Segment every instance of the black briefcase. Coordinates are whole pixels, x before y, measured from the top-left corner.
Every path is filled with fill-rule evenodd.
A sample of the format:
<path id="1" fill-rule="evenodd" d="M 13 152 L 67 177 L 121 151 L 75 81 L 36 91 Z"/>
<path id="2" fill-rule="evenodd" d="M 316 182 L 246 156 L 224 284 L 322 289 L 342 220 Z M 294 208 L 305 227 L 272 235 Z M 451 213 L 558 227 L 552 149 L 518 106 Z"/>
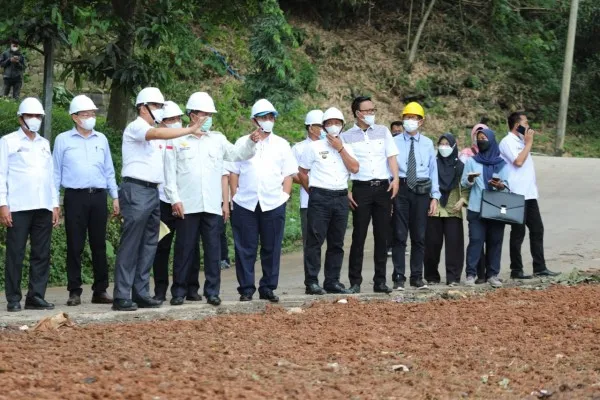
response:
<path id="1" fill-rule="evenodd" d="M 524 224 L 525 196 L 508 192 L 504 192 L 484 190 L 482 193 L 481 212 L 481 218 L 489 219 L 499 221 L 510 224 Z"/>

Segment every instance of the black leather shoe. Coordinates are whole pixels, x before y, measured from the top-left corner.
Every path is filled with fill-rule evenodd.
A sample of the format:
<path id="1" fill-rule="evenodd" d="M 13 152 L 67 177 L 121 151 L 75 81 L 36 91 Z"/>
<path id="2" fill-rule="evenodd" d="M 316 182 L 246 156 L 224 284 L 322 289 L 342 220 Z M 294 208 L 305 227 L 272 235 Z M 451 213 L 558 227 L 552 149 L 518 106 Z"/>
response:
<path id="1" fill-rule="evenodd" d="M 221 299 L 217 296 L 207 296 L 207 303 L 212 305 L 215 306 L 219 306 L 221 303 Z"/>
<path id="2" fill-rule="evenodd" d="M 68 299 L 66 303 L 67 306 L 77 306 L 81 304 L 81 299 L 80 295 L 75 294 L 71 294 Z"/>
<path id="3" fill-rule="evenodd" d="M 109 304 L 113 303 L 113 298 L 105 291 L 101 292 L 98 292 L 93 294 L 91 301 L 94 304 Z"/>
<path id="4" fill-rule="evenodd" d="M 327 293 L 326 291 L 317 284 L 313 282 L 313 284 L 308 285 L 305 290 L 305 294 L 310 295 L 323 295 Z"/>
<path id="5" fill-rule="evenodd" d="M 273 291 L 269 290 L 259 294 L 259 299 L 263 300 L 267 300 L 273 303 L 279 302 L 279 297 L 275 295 Z"/>
<path id="6" fill-rule="evenodd" d="M 560 275 L 560 273 L 556 272 L 554 272 L 548 269 L 544 269 L 544 270 L 538 272 L 534 272 L 533 276 L 536 277 L 551 277 Z"/>
<path id="7" fill-rule="evenodd" d="M 20 302 L 9 302 L 7 305 L 7 311 L 10 312 L 17 312 L 21 311 L 21 307 Z"/>
<path id="8" fill-rule="evenodd" d="M 186 300 L 189 301 L 202 301 L 202 296 L 196 293 L 197 294 L 188 295 L 186 296 Z"/>
<path id="9" fill-rule="evenodd" d="M 252 295 L 246 294 L 241 294 L 239 300 L 241 302 L 245 302 L 252 301 Z"/>
<path id="10" fill-rule="evenodd" d="M 512 280 L 513 279 L 518 279 L 525 280 L 534 278 L 530 275 L 526 275 L 523 271 L 512 271 L 510 276 Z"/>
<path id="11" fill-rule="evenodd" d="M 400 291 L 404 290 L 405 282 L 403 281 L 394 281 L 393 286 L 393 290 L 396 290 Z"/>
<path id="12" fill-rule="evenodd" d="M 410 286 L 414 287 L 417 289 L 423 290 L 424 289 L 428 289 L 428 286 L 424 283 L 422 279 L 418 279 L 414 281 L 412 281 L 410 282 Z"/>
<path id="13" fill-rule="evenodd" d="M 356 294 L 360 293 L 361 287 L 360 289 L 360 285 L 356 284 L 352 285 L 350 285 L 352 286 L 348 289 L 350 294 Z"/>
<path id="14" fill-rule="evenodd" d="M 148 296 L 149 297 L 140 298 L 136 299 L 136 302 L 139 308 L 158 308 L 162 305 L 162 301 L 156 300 Z"/>
<path id="15" fill-rule="evenodd" d="M 156 295 L 154 296 L 153 297 L 154 300 L 162 301 L 162 302 L 166 301 L 166 297 L 163 295 L 164 296 Z"/>
<path id="16" fill-rule="evenodd" d="M 132 300 L 120 299 L 115 299 L 112 306 L 112 310 L 117 311 L 135 311 L 138 309 L 138 305 L 134 302 Z"/>
<path id="17" fill-rule="evenodd" d="M 170 303 L 172 306 L 176 306 L 183 305 L 184 303 L 184 298 L 182 297 L 173 297 L 172 299 L 171 297 Z"/>
<path id="18" fill-rule="evenodd" d="M 342 294 L 350 294 L 350 290 L 345 289 L 344 285 L 338 282 L 335 283 L 324 288 L 327 293 Z"/>
<path id="19" fill-rule="evenodd" d="M 50 310 L 54 309 L 54 304 L 48 302 L 42 298 L 37 296 L 33 296 L 35 297 L 26 298 L 25 305 L 25 309 L 36 310 Z"/>
<path id="20" fill-rule="evenodd" d="M 380 284 L 374 285 L 373 290 L 376 293 L 384 293 L 388 294 L 392 292 L 392 288 L 391 290 L 387 285 L 382 283 L 383 284 Z"/>
<path id="21" fill-rule="evenodd" d="M 484 278 L 479 278 L 479 277 L 475 280 L 475 284 L 484 284 L 488 281 Z"/>

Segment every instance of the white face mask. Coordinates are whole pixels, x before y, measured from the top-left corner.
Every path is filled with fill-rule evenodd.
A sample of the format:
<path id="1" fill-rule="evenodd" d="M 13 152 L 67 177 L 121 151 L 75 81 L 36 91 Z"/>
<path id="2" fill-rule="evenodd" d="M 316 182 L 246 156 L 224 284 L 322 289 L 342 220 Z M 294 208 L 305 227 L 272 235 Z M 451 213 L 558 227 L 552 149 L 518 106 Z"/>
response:
<path id="1" fill-rule="evenodd" d="M 154 118 L 156 123 L 161 123 L 163 119 L 164 115 L 164 110 L 162 109 L 155 109 L 157 110 L 152 110 L 151 112 Z"/>
<path id="2" fill-rule="evenodd" d="M 258 123 L 262 130 L 267 133 L 271 133 L 273 130 L 274 125 L 274 121 L 259 121 Z"/>
<path id="3" fill-rule="evenodd" d="M 96 118 L 95 117 L 91 117 L 89 118 L 80 120 L 80 126 L 85 130 L 92 131 L 95 126 L 96 122 Z"/>
<path id="4" fill-rule="evenodd" d="M 453 150 L 453 147 L 445 145 L 443 145 L 438 147 L 438 151 L 441 156 L 445 158 L 451 155 Z"/>
<path id="5" fill-rule="evenodd" d="M 419 121 L 415 120 L 404 120 L 403 122 L 403 126 L 406 132 L 412 133 L 413 132 L 419 129 Z"/>
<path id="6" fill-rule="evenodd" d="M 40 128 L 41 128 L 42 120 L 37 118 L 29 118 L 24 120 L 25 123 L 29 130 L 33 132 L 39 132 Z"/>
<path id="7" fill-rule="evenodd" d="M 333 125 L 326 128 L 326 129 L 328 133 L 335 137 L 339 136 L 342 127 L 338 125 Z"/>
<path id="8" fill-rule="evenodd" d="M 175 123 L 166 124 L 165 123 L 166 127 L 171 128 L 182 128 L 182 122 L 173 122 Z"/>
<path id="9" fill-rule="evenodd" d="M 11 51 L 16 52 L 19 50 L 19 47 L 15 46 L 11 46 Z"/>
<path id="10" fill-rule="evenodd" d="M 363 117 L 363 121 L 368 125 L 371 126 L 375 124 L 375 115 L 366 115 Z"/>

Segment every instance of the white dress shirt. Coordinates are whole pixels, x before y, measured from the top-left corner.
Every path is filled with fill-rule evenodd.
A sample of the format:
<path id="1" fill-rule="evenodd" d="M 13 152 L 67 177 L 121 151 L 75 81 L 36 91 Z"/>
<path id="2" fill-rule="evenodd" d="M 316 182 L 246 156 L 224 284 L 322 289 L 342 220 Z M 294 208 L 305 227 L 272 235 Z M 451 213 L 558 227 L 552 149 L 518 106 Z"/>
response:
<path id="1" fill-rule="evenodd" d="M 165 183 L 164 179 L 162 183 L 158 185 L 159 198 L 161 202 L 164 202 L 170 204 L 170 202 L 166 196 L 164 188 L 164 181 Z M 165 154 L 167 147 L 167 140 L 156 140 L 153 142 L 157 142 L 159 146 L 159 150 L 161 150 L 163 159 L 163 166 L 164 164 L 164 160 Z M 163 175 L 164 173 L 164 168 L 163 170 Z"/>
<path id="2" fill-rule="evenodd" d="M 388 166 L 388 157 L 397 156 L 399 152 L 388 128 L 382 125 L 372 125 L 365 132 L 355 124 L 353 127 L 341 134 L 342 140 L 346 143 L 351 144 L 356 158 L 360 165 L 359 171 L 355 174 L 351 174 L 351 180 L 368 181 L 375 179 L 389 179 L 390 175 L 390 170 Z"/>
<path id="3" fill-rule="evenodd" d="M 292 153 L 289 142 L 271 132 L 265 139 L 258 142 L 256 155 L 247 161 L 236 162 L 227 164 L 230 172 L 239 175 L 238 189 L 232 200 L 246 210 L 254 211 L 259 203 L 263 212 L 272 210 L 282 205 L 289 199 L 289 195 L 283 191 L 283 182 L 286 177 L 294 175 L 298 172 L 298 166 Z M 238 142 L 248 137 L 244 135 Z"/>
<path id="4" fill-rule="evenodd" d="M 509 132 L 501 141 L 499 145 L 501 156 L 507 163 L 508 177 L 509 185 L 511 192 L 525 196 L 525 200 L 538 199 L 538 189 L 536 179 L 534 163 L 530 153 L 521 167 L 517 167 L 514 162 L 525 146 L 524 140 L 514 134 Z"/>
<path id="5" fill-rule="evenodd" d="M 305 140 L 296 144 L 292 147 L 292 151 L 296 160 L 299 166 L 301 164 L 301 158 L 303 154 L 307 144 L 311 143 L 312 141 L 310 138 L 306 138 Z M 309 194 L 306 191 L 302 185 L 300 188 L 300 209 L 304 209 L 308 207 Z"/>
<path id="6" fill-rule="evenodd" d="M 222 192 L 221 179 L 224 171 L 224 161 L 242 161 L 253 157 L 256 151 L 256 144 L 246 136 L 237 141 L 235 145 L 231 144 L 221 132 L 211 131 L 201 136 L 189 135 L 171 140 L 167 144 L 167 149 L 165 155 L 165 193 L 171 204 L 182 202 L 185 214 L 204 212 L 214 214 L 222 215 Z"/>
<path id="7" fill-rule="evenodd" d="M 319 140 L 308 144 L 301 159 L 300 167 L 305 169 L 310 170 L 309 187 L 314 187 L 331 190 L 343 190 L 348 188 L 348 181 L 350 173 L 344 164 L 341 154 L 328 143 L 327 140 Z M 351 157 L 355 158 L 351 145 L 345 143 L 344 148 Z"/>
<path id="8" fill-rule="evenodd" d="M 124 130 L 122 148 L 123 165 L 122 168 L 122 177 L 128 177 L 159 184 L 164 182 L 163 159 L 163 149 L 164 145 L 163 140 L 157 140 L 147 141 L 145 138 L 148 131 L 154 128 L 139 116 L 135 121 L 131 122 Z"/>
<path id="9" fill-rule="evenodd" d="M 59 206 L 58 197 L 58 192 L 54 184 L 53 167 L 53 161 L 48 140 L 37 134 L 33 140 L 29 139 L 22 129 L 6 135 L 0 139 L 0 206 L 8 206 L 11 212 L 44 209 L 51 210 Z"/>
<path id="10" fill-rule="evenodd" d="M 115 173 L 108 141 L 104 134 L 93 130 L 86 138 L 74 128 L 69 131 L 63 132 L 56 137 L 53 150 L 55 184 L 58 191 L 61 187 L 73 189 L 85 189 L 89 188 L 108 189 L 110 196 L 115 200 L 118 196 L 118 189 L 115 179 Z"/>

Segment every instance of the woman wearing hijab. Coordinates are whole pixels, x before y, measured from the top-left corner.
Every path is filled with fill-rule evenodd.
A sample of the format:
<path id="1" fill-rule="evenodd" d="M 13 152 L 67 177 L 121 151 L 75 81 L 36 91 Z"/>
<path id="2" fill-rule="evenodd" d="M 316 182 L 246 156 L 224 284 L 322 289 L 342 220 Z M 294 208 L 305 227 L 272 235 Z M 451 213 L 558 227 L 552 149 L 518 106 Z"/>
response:
<path id="1" fill-rule="evenodd" d="M 437 161 L 439 184 L 441 196 L 436 214 L 428 217 L 425 242 L 424 276 L 428 283 L 440 283 L 441 279 L 438 270 L 442 246 L 445 241 L 446 283 L 451 286 L 459 285 L 464 259 L 464 240 L 462 207 L 468 203 L 469 189 L 461 187 L 461 181 L 464 165 L 458 158 L 458 149 L 456 140 L 451 133 L 445 133 L 438 139 L 438 148 Z"/>
<path id="2" fill-rule="evenodd" d="M 481 198 L 484 190 L 508 191 L 508 173 L 505 162 L 500 155 L 499 147 L 496 141 L 494 132 L 489 129 L 484 129 L 477 133 L 477 145 L 479 152 L 474 156 L 468 159 L 465 165 L 461 180 L 462 185 L 470 189 L 470 194 L 467 215 L 467 220 L 469 224 L 469 243 L 467 249 L 466 264 L 467 286 L 474 286 L 478 268 L 484 243 L 486 247 L 486 261 L 487 265 L 486 278 L 488 283 L 493 287 L 501 287 L 503 283 L 497 278 L 499 274 L 505 223 L 480 218 Z"/>

